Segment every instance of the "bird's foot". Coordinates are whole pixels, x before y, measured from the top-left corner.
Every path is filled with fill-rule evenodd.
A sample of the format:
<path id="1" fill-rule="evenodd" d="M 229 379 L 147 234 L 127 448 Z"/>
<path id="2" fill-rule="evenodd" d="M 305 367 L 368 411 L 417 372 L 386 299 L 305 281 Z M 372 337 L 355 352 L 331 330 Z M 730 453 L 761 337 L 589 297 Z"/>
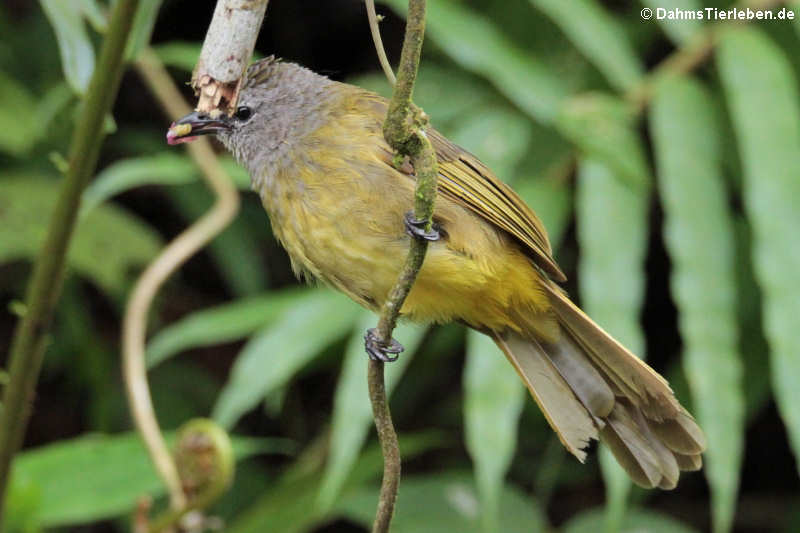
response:
<path id="1" fill-rule="evenodd" d="M 413 237 L 429 241 L 436 241 L 440 239 L 440 232 L 432 225 L 430 232 L 425 230 L 426 224 L 427 225 L 425 220 L 417 220 L 414 216 L 412 212 L 407 212 L 404 217 L 404 222 L 407 233 Z"/>
<path id="2" fill-rule="evenodd" d="M 400 353 L 404 351 L 404 347 L 399 342 L 392 338 L 388 346 L 378 338 L 377 332 L 376 328 L 369 328 L 364 336 L 365 342 L 365 349 L 370 358 L 375 361 L 381 361 L 385 363 L 396 361 Z"/>

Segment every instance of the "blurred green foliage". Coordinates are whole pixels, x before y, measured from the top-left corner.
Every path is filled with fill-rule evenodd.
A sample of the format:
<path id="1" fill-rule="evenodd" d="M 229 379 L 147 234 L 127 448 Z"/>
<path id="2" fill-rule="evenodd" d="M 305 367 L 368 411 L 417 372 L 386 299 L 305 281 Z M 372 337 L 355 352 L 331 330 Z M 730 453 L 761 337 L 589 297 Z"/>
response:
<path id="1" fill-rule="evenodd" d="M 436 0 L 429 2 L 428 41 L 414 98 L 441 131 L 483 159 L 541 215 L 565 271 L 579 283 L 568 286 L 598 323 L 665 372 L 708 434 L 705 475 L 686 476 L 673 493 L 639 492 L 601 450 L 602 472 L 569 459 L 492 343 L 459 327 L 401 326 L 395 334 L 408 350 L 386 372 L 409 475 L 402 480 L 394 531 L 664 531 L 794 530 L 799 520 L 763 511 L 762 489 L 777 495 L 770 509 L 797 499 L 797 460 L 800 456 L 800 237 L 799 23 L 768 21 L 724 27 L 711 59 L 690 73 L 653 71 L 657 62 L 712 30 L 710 21 L 641 20 L 642 7 L 699 9 L 694 0 L 607 4 L 596 0 Z M 295 287 L 257 199 L 247 194 L 240 218 L 166 287 L 153 315 L 148 355 L 157 410 L 163 427 L 174 428 L 191 416 L 210 416 L 238 434 L 289 438 L 294 442 L 235 438 L 240 465 L 232 490 L 215 509 L 234 532 L 360 531 L 369 526 L 376 504 L 381 458 L 371 433 L 361 335 L 376 318 L 328 289 Z M 164 492 L 128 424 L 118 374 L 118 324 L 132 279 L 167 240 L 212 203 L 186 153 L 163 144 L 163 122 L 139 120 L 143 87 L 130 76 L 122 83 L 129 96 L 114 110 L 119 129 L 106 144 L 97 177 L 86 191 L 78 229 L 70 254 L 70 276 L 58 313 L 33 426 L 39 433 L 15 463 L 6 531 L 23 532 L 96 523 L 97 531 L 128 530 L 127 518 L 143 493 L 160 499 Z M 100 0 L 42 0 L 0 7 L 0 301 L 4 305 L 0 335 L 10 334 L 30 261 L 41 243 L 68 137 L 105 28 L 106 3 Z M 154 47 L 180 83 L 187 80 L 201 45 L 180 35 Z M 147 43 L 161 12 L 191 9 L 186 3 L 142 0 L 128 54 L 133 59 Z M 375 71 L 347 80 L 389 96 L 390 88 Z M 773 398 L 784 426 L 749 444 L 747 428 L 771 428 L 777 418 L 766 406 Z M 239 189 L 249 189 L 247 173 L 221 156 Z M 650 100 L 642 111 L 629 98 L 647 82 Z M 58 420 L 71 416 L 81 420 L 64 433 Z M 405 0 L 388 0 L 385 6 L 403 15 Z M 777 485 L 764 484 L 762 470 L 771 471 Z M 269 13 L 285 13 L 272 0 Z"/>

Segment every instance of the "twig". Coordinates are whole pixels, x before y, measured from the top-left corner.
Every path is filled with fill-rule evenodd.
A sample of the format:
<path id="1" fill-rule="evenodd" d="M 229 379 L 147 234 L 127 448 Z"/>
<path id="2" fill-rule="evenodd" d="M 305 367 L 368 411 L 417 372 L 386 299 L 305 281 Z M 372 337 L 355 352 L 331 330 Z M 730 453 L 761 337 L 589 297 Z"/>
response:
<path id="1" fill-rule="evenodd" d="M 673 53 L 655 67 L 649 75 L 640 83 L 633 88 L 626 98 L 633 104 L 635 112 L 641 113 L 652 98 L 658 80 L 666 74 L 687 74 L 702 64 L 711 54 L 714 48 L 716 40 L 716 33 L 712 28 L 701 33 L 686 46 Z"/>
<path id="2" fill-rule="evenodd" d="M 380 64 L 387 79 L 393 87 L 396 83 L 396 78 L 387 56 L 383 45 L 379 27 L 379 21 L 376 12 L 374 0 L 366 0 L 367 12 L 371 33 Z"/>
<path id="3" fill-rule="evenodd" d="M 384 363 L 380 361 L 369 360 L 368 375 L 369 394 L 378 435 L 381 447 L 384 464 L 383 478 L 376 515 L 372 532 L 388 532 L 393 515 L 396 498 L 399 487 L 401 464 L 401 457 L 395 429 L 392 420 L 385 389 L 384 376 Z"/>
<path id="4" fill-rule="evenodd" d="M 45 349 L 47 334 L 55 306 L 60 295 L 65 269 L 65 258 L 74 229 L 82 192 L 89 178 L 94 173 L 103 137 L 102 124 L 116 96 L 123 68 L 123 55 L 139 0 L 119 0 L 114 7 L 100 55 L 90 82 L 82 112 L 72 137 L 68 168 L 60 186 L 58 201 L 51 217 L 45 241 L 36 260 L 27 293 L 25 314 L 17 324 L 10 351 L 9 382 L 4 391 L 0 427 L 0 523 L 2 523 L 2 509 L 11 461 L 22 443 Z"/>
<path id="5" fill-rule="evenodd" d="M 148 533 L 150 528 L 149 523 L 149 515 L 152 505 L 152 498 L 148 495 L 142 495 L 139 499 L 135 508 L 132 523 L 132 533 Z"/>
<path id="6" fill-rule="evenodd" d="M 145 355 L 146 319 L 150 305 L 158 289 L 171 273 L 224 229 L 238 212 L 240 197 L 205 139 L 188 145 L 188 150 L 216 197 L 215 205 L 193 225 L 176 238 L 146 270 L 137 282 L 126 309 L 123 331 L 124 373 L 129 400 L 135 421 L 159 474 L 168 488 L 172 508 L 178 515 L 188 507 L 176 466 L 160 431 L 147 384 Z M 199 94 L 197 110 L 231 112 L 236 103 L 241 80 L 251 59 L 256 40 L 269 0 L 218 0 L 191 83 Z M 138 70 L 169 115 L 182 116 L 190 111 L 160 62 L 151 51 L 145 51 L 137 63 Z"/>
<path id="7" fill-rule="evenodd" d="M 729 21 L 719 22 L 709 25 L 703 30 L 698 32 L 689 43 L 672 53 L 649 72 L 647 76 L 626 95 L 627 99 L 631 102 L 636 113 L 641 113 L 652 98 L 656 85 L 660 79 L 667 75 L 682 75 L 691 72 L 705 62 L 711 55 L 716 45 L 720 30 L 724 28 L 747 23 L 747 21 L 735 19 Z M 762 10 L 771 8 L 782 3 L 782 0 L 745 0 L 734 6 L 739 9 L 749 8 Z"/>
<path id="8" fill-rule="evenodd" d="M 409 156 L 416 175 L 414 217 L 416 221 L 424 221 L 426 231 L 431 232 L 437 182 L 437 162 L 434 150 L 423 129 L 427 117 L 413 105 L 411 99 L 418 69 L 425 28 L 426 0 L 410 0 L 405 35 L 398 76 L 383 128 L 384 136 L 391 147 L 401 156 Z M 373 529 L 375 533 L 388 531 L 394 511 L 399 484 L 401 465 L 400 452 L 385 393 L 383 367 L 383 362 L 370 360 L 368 375 L 370 395 L 377 430 L 384 458 L 384 470 L 379 502 Z M 378 342 L 385 347 L 391 344 L 391 337 L 404 301 L 411 289 L 424 260 L 428 243 L 425 239 L 412 238 L 409 253 L 396 283 L 382 307 L 379 321 L 376 330 Z"/>
<path id="9" fill-rule="evenodd" d="M 136 283 L 127 306 L 123 326 L 123 364 L 125 382 L 132 414 L 158 472 L 168 489 L 172 509 L 185 509 L 186 500 L 176 466 L 162 435 L 154 411 L 147 381 L 145 355 L 145 347 L 147 315 L 154 296 L 165 280 L 189 258 L 223 230 L 235 216 L 239 207 L 239 196 L 229 177 L 220 165 L 208 141 L 204 139 L 188 144 L 189 154 L 200 169 L 204 178 L 216 197 L 216 203 L 207 213 L 170 243 L 148 267 Z M 169 116 L 180 116 L 191 111 L 161 63 L 151 50 L 144 50 L 136 64 L 136 68 Z"/>

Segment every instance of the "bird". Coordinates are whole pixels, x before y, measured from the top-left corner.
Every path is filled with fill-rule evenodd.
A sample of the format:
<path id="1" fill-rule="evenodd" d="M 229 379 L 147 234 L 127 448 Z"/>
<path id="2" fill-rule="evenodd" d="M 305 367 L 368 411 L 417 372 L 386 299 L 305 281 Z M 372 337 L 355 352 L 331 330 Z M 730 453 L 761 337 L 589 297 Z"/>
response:
<path id="1" fill-rule="evenodd" d="M 170 145 L 190 141 L 201 135 L 214 135 L 250 173 L 252 189 L 258 193 L 276 237 L 287 251 L 295 274 L 333 286 L 364 307 L 377 312 L 385 301 L 403 265 L 412 238 L 429 238 L 428 253 L 401 311 L 402 318 L 425 323 L 460 322 L 491 337 L 514 368 L 566 449 L 583 463 L 592 440 L 603 441 L 635 484 L 647 488 L 674 489 L 682 471 L 699 471 L 707 441 L 701 428 L 676 398 L 667 381 L 595 323 L 557 285 L 567 279 L 555 261 L 545 227 L 530 207 L 480 160 L 429 126 L 423 130 L 437 153 L 438 189 L 432 227 L 427 234 L 410 216 L 416 178 L 410 161 L 398 161 L 381 132 L 389 101 L 375 93 L 327 78 L 296 64 L 270 56 L 251 64 L 246 73 L 233 114 L 193 112 L 173 123 L 166 136 Z M 395 341 L 389 346 L 372 346 L 370 356 L 389 362 L 401 349 Z"/>

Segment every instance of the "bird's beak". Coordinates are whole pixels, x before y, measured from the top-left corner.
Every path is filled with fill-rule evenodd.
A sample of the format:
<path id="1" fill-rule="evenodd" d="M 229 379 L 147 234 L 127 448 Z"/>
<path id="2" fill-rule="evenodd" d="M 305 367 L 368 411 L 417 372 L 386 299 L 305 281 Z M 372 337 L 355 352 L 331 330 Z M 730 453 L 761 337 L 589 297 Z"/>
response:
<path id="1" fill-rule="evenodd" d="M 172 124 L 167 133 L 167 142 L 171 145 L 178 144 L 195 140 L 197 136 L 215 133 L 222 131 L 228 131 L 230 128 L 227 115 L 220 113 L 215 119 L 208 113 L 193 111 Z"/>

